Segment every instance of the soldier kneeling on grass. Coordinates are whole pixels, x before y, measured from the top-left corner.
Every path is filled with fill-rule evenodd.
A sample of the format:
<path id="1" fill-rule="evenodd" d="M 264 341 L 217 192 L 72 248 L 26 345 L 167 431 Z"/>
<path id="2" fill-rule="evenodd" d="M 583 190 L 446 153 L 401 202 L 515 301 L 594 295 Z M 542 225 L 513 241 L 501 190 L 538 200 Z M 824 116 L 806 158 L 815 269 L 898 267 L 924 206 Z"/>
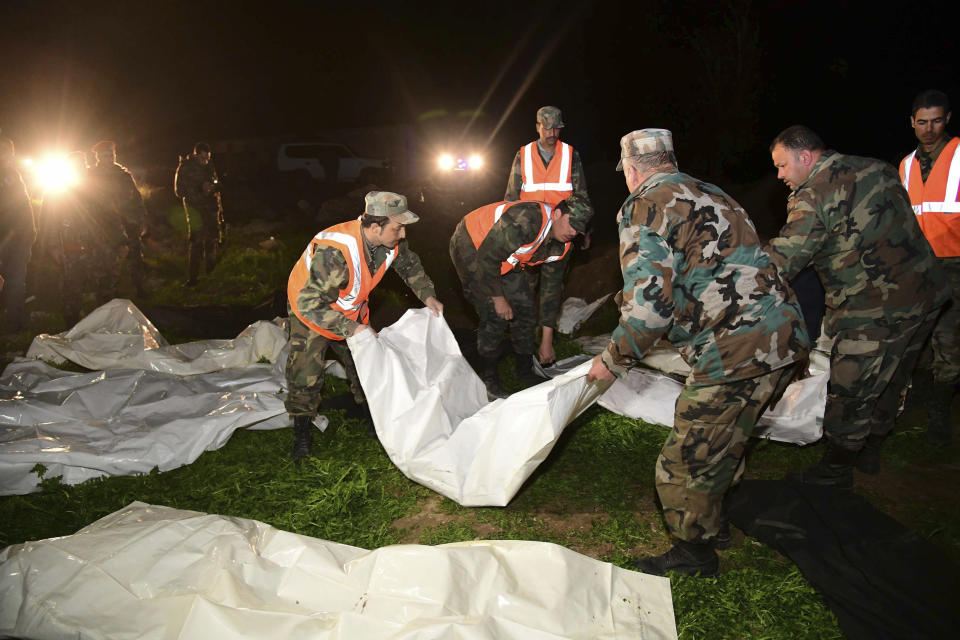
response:
<path id="1" fill-rule="evenodd" d="M 365 211 L 359 218 L 338 224 L 321 231 L 310 242 L 292 270 L 288 280 L 288 304 L 290 328 L 290 350 L 286 368 L 287 393 L 285 408 L 294 421 L 293 459 L 301 459 L 311 454 L 313 421 L 322 400 L 324 358 L 328 345 L 343 364 L 355 402 L 364 408 L 366 402 L 346 338 L 364 330 L 370 330 L 368 299 L 389 268 L 393 268 L 418 298 L 438 317 L 444 308 L 437 298 L 434 284 L 425 272 L 418 255 L 407 247 L 405 226 L 419 221 L 419 217 L 408 209 L 406 197 L 390 192 L 371 191 L 365 195 Z"/>

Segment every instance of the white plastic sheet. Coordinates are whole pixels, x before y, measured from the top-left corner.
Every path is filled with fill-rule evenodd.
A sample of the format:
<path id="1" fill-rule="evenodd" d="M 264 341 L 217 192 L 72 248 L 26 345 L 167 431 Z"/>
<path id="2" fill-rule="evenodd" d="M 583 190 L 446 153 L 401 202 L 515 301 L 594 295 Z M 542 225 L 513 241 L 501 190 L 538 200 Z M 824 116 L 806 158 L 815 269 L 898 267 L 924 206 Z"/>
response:
<path id="1" fill-rule="evenodd" d="M 624 378 L 618 379 L 598 401 L 601 406 L 618 414 L 656 424 L 672 427 L 675 403 L 683 387 L 682 383 L 665 374 L 685 376 L 691 371 L 677 350 L 661 345 L 654 349 L 641 363 L 658 371 L 641 368 L 632 369 Z M 753 434 L 758 437 L 804 445 L 821 439 L 829 370 L 829 354 L 815 349 L 810 356 L 809 377 L 791 383 L 778 403 L 762 415 Z M 583 349 L 598 353 L 610 341 L 608 335 L 578 339 Z"/>
<path id="2" fill-rule="evenodd" d="M 398 322 L 380 332 L 379 339 L 367 330 L 348 339 L 381 443 L 396 466 L 408 477 L 466 506 L 505 506 L 537 466 L 545 459 L 566 426 L 588 407 L 606 390 L 606 383 L 586 383 L 587 364 L 566 374 L 488 404 L 484 385 L 460 353 L 458 345 L 446 323 L 426 309 L 409 310 Z"/>
<path id="3" fill-rule="evenodd" d="M 278 324 L 262 321 L 252 324 L 233 340 L 207 340 L 171 346 L 130 300 L 115 299 L 96 309 L 69 330 L 61 334 L 36 336 L 25 357 L 59 363 L 69 360 L 89 369 L 100 370 L 119 368 L 140 369 L 185 375 L 203 373 L 252 364 L 264 358 L 274 363 L 287 342 L 286 332 Z"/>
<path id="4" fill-rule="evenodd" d="M 522 541 L 478 541 L 437 546 L 397 545 L 371 551 L 284 532 L 255 521 L 133 503 L 70 536 L 12 546 L 0 552 L 0 634 L 49 639 L 172 639 L 285 638 L 391 640 L 462 639 L 530 640 L 567 638 L 664 640 L 677 638 L 668 579 L 621 569 L 549 543 Z"/>
<path id="5" fill-rule="evenodd" d="M 607 300 L 614 294 L 607 294 L 599 298 L 588 304 L 584 299 L 572 297 L 568 298 L 563 302 L 560 315 L 557 320 L 557 328 L 561 333 L 572 334 Z"/>

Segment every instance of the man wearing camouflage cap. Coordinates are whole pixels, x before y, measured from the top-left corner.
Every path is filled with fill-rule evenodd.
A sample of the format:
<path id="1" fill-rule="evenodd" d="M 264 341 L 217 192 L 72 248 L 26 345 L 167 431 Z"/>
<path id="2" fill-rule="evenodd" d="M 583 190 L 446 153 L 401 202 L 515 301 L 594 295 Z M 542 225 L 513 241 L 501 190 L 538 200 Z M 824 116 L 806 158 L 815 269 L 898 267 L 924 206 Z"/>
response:
<path id="1" fill-rule="evenodd" d="M 537 112 L 536 128 L 539 139 L 520 148 L 515 157 L 504 198 L 505 201 L 526 200 L 544 202 L 553 205 L 574 194 L 589 204 L 582 164 L 578 153 L 571 145 L 559 141 L 560 131 L 564 126 L 560 109 L 553 106 L 543 106 Z"/>
<path id="2" fill-rule="evenodd" d="M 723 495 L 743 474 L 746 443 L 761 413 L 779 397 L 805 361 L 810 343 L 794 295 L 761 246 L 753 224 L 741 206 L 719 188 L 678 171 L 671 133 L 665 129 L 642 129 L 622 137 L 620 165 L 630 193 L 618 213 L 620 262 L 624 284 L 620 297 L 620 321 L 603 353 L 595 358 L 587 379 L 613 380 L 637 364 L 662 337 L 676 347 L 692 369 L 675 407 L 674 424 L 656 462 L 655 481 L 668 531 L 678 542 L 665 554 L 640 560 L 637 565 L 645 572 L 661 575 L 668 571 L 707 576 L 718 573 L 716 549 L 730 546 L 729 529 L 722 512 Z"/>
<path id="3" fill-rule="evenodd" d="M 504 397 L 498 370 L 498 359 L 502 338 L 509 328 L 514 353 L 517 378 L 527 386 L 541 381 L 532 370 L 538 312 L 536 301 L 539 292 L 539 321 L 542 328 L 538 357 L 543 364 L 552 363 L 556 358 L 553 346 L 553 336 L 562 301 L 563 278 L 574 238 L 585 231 L 592 215 L 590 202 L 573 195 L 553 206 L 542 202 L 497 202 L 474 210 L 460 221 L 450 241 L 450 255 L 463 286 L 465 295 L 474 307 L 480 319 L 477 346 L 483 363 L 481 376 L 491 397 Z"/>
<path id="4" fill-rule="evenodd" d="M 826 290 L 825 335 L 834 338 L 830 359 L 830 374 L 823 425 L 827 445 L 822 460 L 795 478 L 805 483 L 849 488 L 853 486 L 853 464 L 872 474 L 878 471 L 880 445 L 894 426 L 900 398 L 926 339 L 948 295 L 943 274 L 917 222 L 895 168 L 878 160 L 840 154 L 826 148 L 819 136 L 809 128 L 798 124 L 781 131 L 769 148 L 779 177 L 790 189 L 786 222 L 767 250 L 786 278 L 792 278 L 803 268 L 812 264 Z"/>
<path id="5" fill-rule="evenodd" d="M 408 209 L 406 197 L 394 193 L 373 191 L 366 194 L 364 214 L 357 219 L 335 225 L 316 234 L 292 269 L 288 282 L 288 304 L 290 327 L 290 351 L 286 369 L 288 392 L 285 402 L 286 411 L 294 420 L 293 459 L 309 456 L 312 445 L 312 422 L 322 398 L 324 356 L 328 345 L 344 366 L 355 402 L 362 407 L 366 402 L 346 340 L 349 336 L 369 328 L 368 297 L 391 266 L 423 303 L 439 317 L 444 307 L 437 299 L 434 284 L 424 271 L 419 257 L 407 247 L 405 226 L 417 222 L 420 218 Z"/>

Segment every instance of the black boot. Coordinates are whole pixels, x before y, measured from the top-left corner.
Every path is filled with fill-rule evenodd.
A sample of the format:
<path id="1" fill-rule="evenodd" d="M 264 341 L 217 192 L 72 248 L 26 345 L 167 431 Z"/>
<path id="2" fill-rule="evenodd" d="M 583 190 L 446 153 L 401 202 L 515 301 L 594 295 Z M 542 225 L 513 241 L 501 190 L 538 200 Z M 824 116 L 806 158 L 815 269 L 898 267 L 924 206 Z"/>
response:
<path id="1" fill-rule="evenodd" d="M 313 430 L 312 417 L 308 416 L 294 416 L 294 437 L 291 458 L 297 460 L 308 457 L 311 452 L 312 446 Z"/>
<path id="2" fill-rule="evenodd" d="M 521 354 L 517 353 L 515 356 L 515 365 L 514 370 L 515 376 L 524 388 L 535 386 L 545 380 L 535 373 L 533 369 L 533 354 Z"/>
<path id="3" fill-rule="evenodd" d="M 864 446 L 859 452 L 856 459 L 856 468 L 862 472 L 871 475 L 875 475 L 879 474 L 880 466 L 880 451 L 883 443 L 887 436 L 883 436 L 871 434 L 867 439 Z"/>
<path id="4" fill-rule="evenodd" d="M 481 377 L 483 381 L 489 396 L 494 399 L 505 398 L 509 395 L 502 390 L 498 365 L 499 361 L 498 357 L 483 357 L 483 368 Z"/>
<path id="5" fill-rule="evenodd" d="M 715 550 L 725 550 L 730 548 L 733 544 L 733 536 L 730 527 L 729 521 L 725 515 L 722 515 L 720 521 L 718 532 L 712 539 L 712 545 Z"/>
<path id="6" fill-rule="evenodd" d="M 676 543 L 674 547 L 662 555 L 644 558 L 635 562 L 635 566 L 644 573 L 662 576 L 668 571 L 674 571 L 678 573 L 703 577 L 711 577 L 717 575 L 719 561 L 712 544 L 698 544 L 681 540 Z"/>
<path id="7" fill-rule="evenodd" d="M 932 385 L 930 398 L 927 405 L 928 424 L 927 433 L 927 439 L 932 445 L 947 446 L 951 443 L 953 427 L 952 420 L 952 408 L 953 398 L 957 387 L 951 383 L 941 383 L 937 382 Z"/>
<path id="8" fill-rule="evenodd" d="M 788 479 L 805 484 L 828 486 L 844 489 L 849 489 L 853 487 L 853 465 L 859 452 L 841 448 L 828 439 L 825 451 L 821 460 L 807 470 L 800 472 L 793 472 L 786 475 Z"/>

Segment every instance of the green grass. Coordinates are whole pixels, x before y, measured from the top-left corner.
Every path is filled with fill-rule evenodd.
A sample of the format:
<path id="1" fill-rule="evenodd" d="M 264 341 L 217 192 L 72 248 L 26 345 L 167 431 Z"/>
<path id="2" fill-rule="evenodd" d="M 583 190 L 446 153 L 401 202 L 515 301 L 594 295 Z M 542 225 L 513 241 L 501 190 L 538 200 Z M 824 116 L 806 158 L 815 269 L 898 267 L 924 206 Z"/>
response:
<path id="1" fill-rule="evenodd" d="M 655 499 L 652 469 L 668 429 L 615 415 L 595 405 L 568 427 L 553 450 L 508 506 L 501 508 L 465 508 L 405 478 L 375 441 L 366 436 L 366 425 L 333 410 L 327 432 L 315 436 L 314 455 L 298 466 L 288 459 L 292 430 L 237 431 L 223 448 L 202 454 L 193 464 L 169 472 L 94 480 L 75 486 L 62 485 L 57 478 L 45 478 L 40 493 L 0 498 L 0 546 L 69 534 L 134 501 L 259 520 L 285 530 L 365 548 L 401 543 L 439 544 L 476 539 L 523 539 L 553 542 L 622 567 L 639 555 L 663 552 L 670 544 Z M 721 575 L 715 579 L 671 578 L 677 624 L 681 638 L 811 639 L 842 638 L 835 618 L 791 561 L 749 538 L 721 554 Z M 955 486 L 958 448 L 938 449 L 925 444 L 923 417 L 907 413 L 883 454 L 884 473 L 877 482 L 858 484 L 858 492 L 941 547 L 954 561 L 960 561 L 960 519 L 950 501 L 899 486 L 918 481 L 925 487 Z M 288 270 L 315 229 L 276 230 L 280 244 L 274 249 L 258 248 L 263 236 L 235 228 L 227 252 L 215 271 L 193 291 L 178 286 L 184 270 L 183 254 L 148 255 L 148 265 L 160 284 L 151 302 L 159 304 L 255 304 L 284 283 Z M 779 479 L 785 471 L 804 468 L 819 459 L 821 446 L 800 447 L 759 440 L 751 450 L 746 477 Z M 609 331 L 617 320 L 609 302 L 585 325 L 584 333 Z M 0 338 L 0 352 L 24 350 L 38 327 L 31 332 Z M 563 337 L 556 342 L 558 359 L 580 351 L 573 340 Z M 505 359 L 502 371 L 506 387 L 516 390 L 511 357 Z M 345 381 L 327 378 L 329 395 L 347 391 Z M 411 305 L 405 291 L 384 298 L 386 304 Z"/>

